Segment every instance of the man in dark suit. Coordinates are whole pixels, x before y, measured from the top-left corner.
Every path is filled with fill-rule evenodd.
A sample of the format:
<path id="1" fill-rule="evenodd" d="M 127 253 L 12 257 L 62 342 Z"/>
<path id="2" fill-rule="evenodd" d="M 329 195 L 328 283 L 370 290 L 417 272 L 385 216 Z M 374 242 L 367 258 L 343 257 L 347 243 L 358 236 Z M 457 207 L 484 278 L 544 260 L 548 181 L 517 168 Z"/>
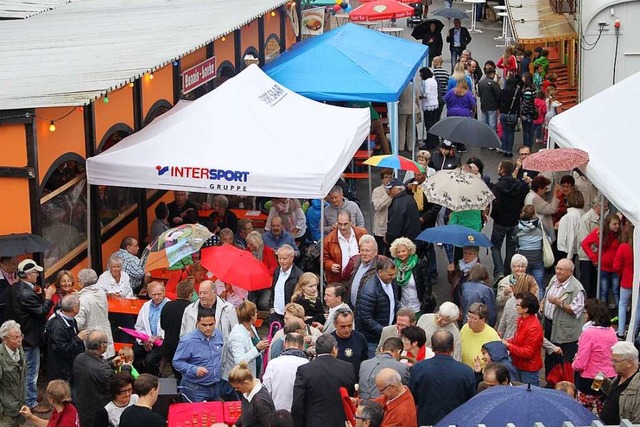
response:
<path id="1" fill-rule="evenodd" d="M 363 288 L 358 299 L 358 307 L 356 313 L 356 328 L 365 335 L 368 343 L 369 352 L 368 353 L 370 358 L 374 357 L 380 338 L 383 328 L 393 324 L 399 306 L 398 302 L 398 291 L 397 286 L 394 281 L 396 273 L 396 267 L 394 263 L 391 259 L 384 257 L 380 257 L 376 266 L 376 274 L 372 276 Z"/>
<path id="2" fill-rule="evenodd" d="M 440 330 L 434 333 L 431 339 L 433 349 L 435 356 L 427 361 L 420 362 L 413 366 L 409 382 L 409 388 L 417 404 L 419 425 L 435 425 L 449 413 L 473 397 L 476 388 L 474 372 L 470 367 L 460 362 L 455 361 L 451 356 L 454 349 L 454 338 L 450 331 Z"/>
<path id="3" fill-rule="evenodd" d="M 284 308 L 290 302 L 296 285 L 303 271 L 294 264 L 295 250 L 289 245 L 284 244 L 280 247 L 277 253 L 279 268 L 274 272 L 272 285 L 272 289 L 265 292 L 269 293 L 268 305 L 270 312 L 269 323 L 277 321 L 284 325 Z M 256 303 L 261 309 L 264 294 L 264 292 L 262 292 Z"/>
<path id="4" fill-rule="evenodd" d="M 446 40 L 449 44 L 449 48 L 451 53 L 451 69 L 452 71 L 460 56 L 472 39 L 467 28 L 461 26 L 461 20 L 457 18 L 454 21 L 454 27 L 450 29 Z"/>
<path id="5" fill-rule="evenodd" d="M 337 358 L 338 349 L 335 337 L 326 334 L 319 337 L 316 341 L 316 348 L 317 358 L 305 365 L 300 366 L 297 371 L 294 386 L 292 410 L 295 427 L 311 427 L 344 426 L 346 420 L 342 405 L 342 401 L 339 388 L 344 386 L 350 395 L 354 394 L 356 378 L 352 365 Z"/>

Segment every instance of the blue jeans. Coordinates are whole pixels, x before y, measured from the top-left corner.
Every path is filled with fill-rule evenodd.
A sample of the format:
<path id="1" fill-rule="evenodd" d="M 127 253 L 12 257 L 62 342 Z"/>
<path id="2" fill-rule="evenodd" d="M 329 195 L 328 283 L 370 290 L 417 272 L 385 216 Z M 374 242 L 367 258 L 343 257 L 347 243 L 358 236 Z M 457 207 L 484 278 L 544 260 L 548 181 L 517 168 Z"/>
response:
<path id="1" fill-rule="evenodd" d="M 620 288 L 619 284 L 620 280 L 618 274 L 610 272 L 601 271 L 600 289 L 600 293 L 599 298 L 602 302 L 608 303 L 608 299 L 609 291 L 613 293 L 615 302 L 617 307 L 619 305 L 620 295 Z"/>
<path id="2" fill-rule="evenodd" d="M 515 126 L 508 125 L 507 122 L 508 117 L 517 118 L 517 115 L 513 114 L 500 114 L 500 120 L 502 127 L 502 151 L 508 154 L 512 154 L 513 147 L 515 135 Z"/>
<path id="3" fill-rule="evenodd" d="M 481 118 L 482 123 L 487 124 L 492 130 L 496 131 L 497 129 L 497 112 L 498 111 L 495 110 L 491 111 L 482 111 Z"/>
<path id="4" fill-rule="evenodd" d="M 534 136 L 536 140 L 542 140 L 542 124 L 535 124 L 533 125 L 534 129 Z"/>
<path id="5" fill-rule="evenodd" d="M 480 21 L 483 19 L 484 11 L 484 4 L 478 3 L 474 6 L 476 6 L 476 21 Z"/>
<path id="6" fill-rule="evenodd" d="M 539 301 L 543 300 L 545 290 L 544 275 L 545 270 L 544 265 L 542 261 L 532 263 L 528 263 L 526 272 L 534 277 L 538 285 L 539 289 Z"/>
<path id="7" fill-rule="evenodd" d="M 492 247 L 491 250 L 494 266 L 493 273 L 494 280 L 501 275 L 505 276 L 511 273 L 510 263 L 512 258 L 516 251 L 516 242 L 513 236 L 513 232 L 514 226 L 506 227 L 499 225 L 494 222 L 491 238 Z M 502 246 L 504 238 L 506 238 L 505 260 L 503 261 L 501 254 Z"/>
<path id="8" fill-rule="evenodd" d="M 27 366 L 27 373 L 25 387 L 26 392 L 25 399 L 26 405 L 30 408 L 36 407 L 38 405 L 37 398 L 38 396 L 37 383 L 40 364 L 40 347 L 35 347 L 33 348 L 26 348 L 24 349 Z"/>
<path id="9" fill-rule="evenodd" d="M 458 61 L 460 56 L 460 54 L 462 51 L 463 50 L 459 48 L 455 48 L 452 50 L 450 50 L 451 54 L 451 70 L 453 73 L 453 69 L 455 65 Z"/>
<path id="10" fill-rule="evenodd" d="M 534 138 L 534 127 L 533 122 L 529 119 L 522 119 L 523 145 L 531 148 L 533 146 Z"/>
<path id="11" fill-rule="evenodd" d="M 627 317 L 627 308 L 631 308 L 632 296 L 632 289 L 620 288 L 620 296 L 618 312 L 618 329 L 617 334 L 622 337 L 624 334 Z M 637 319 L 634 331 L 629 331 L 628 335 L 631 336 L 636 337 L 638 330 L 638 323 L 640 320 L 640 304 L 638 307 L 638 314 L 635 319 Z"/>
<path id="12" fill-rule="evenodd" d="M 217 401 L 219 397 L 219 383 L 208 385 L 201 385 L 187 381 L 183 378 L 180 383 L 178 391 L 184 395 L 188 399 L 187 402 L 192 402 Z"/>
<path id="13" fill-rule="evenodd" d="M 525 384 L 530 384 L 535 386 L 539 386 L 540 385 L 539 378 L 539 371 L 525 371 L 520 369 L 516 369 L 519 375 L 519 381 Z"/>

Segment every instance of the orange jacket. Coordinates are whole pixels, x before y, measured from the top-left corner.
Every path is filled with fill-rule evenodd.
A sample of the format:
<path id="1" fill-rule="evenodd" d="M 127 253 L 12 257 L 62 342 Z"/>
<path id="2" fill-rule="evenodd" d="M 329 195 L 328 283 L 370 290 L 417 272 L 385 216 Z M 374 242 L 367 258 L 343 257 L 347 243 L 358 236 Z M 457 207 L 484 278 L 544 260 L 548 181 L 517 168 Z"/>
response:
<path id="1" fill-rule="evenodd" d="M 342 254 L 338 238 L 338 229 L 332 231 L 324 238 L 323 251 L 323 266 L 327 281 L 327 283 L 342 282 L 341 272 L 335 273 L 331 271 L 332 264 L 342 264 Z M 355 233 L 356 241 L 359 241 L 363 234 L 367 234 L 367 230 L 363 228 L 355 226 L 352 227 Z"/>
<path id="2" fill-rule="evenodd" d="M 404 393 L 391 402 L 387 402 L 387 396 L 381 396 L 374 399 L 373 400 L 379 403 L 384 409 L 384 416 L 380 427 L 414 427 L 418 425 L 416 407 L 415 402 L 411 393 L 408 388 L 404 385 Z"/>

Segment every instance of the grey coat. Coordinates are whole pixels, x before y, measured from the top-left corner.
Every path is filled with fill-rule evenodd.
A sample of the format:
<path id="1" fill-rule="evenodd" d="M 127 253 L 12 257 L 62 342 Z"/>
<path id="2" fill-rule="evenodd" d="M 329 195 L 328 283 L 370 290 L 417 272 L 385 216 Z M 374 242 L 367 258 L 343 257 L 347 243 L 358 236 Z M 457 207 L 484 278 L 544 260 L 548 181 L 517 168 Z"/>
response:
<path id="1" fill-rule="evenodd" d="M 22 348 L 19 349 L 20 361 L 16 362 L 12 359 L 4 343 L 0 344 L 0 418 L 5 417 L 9 417 L 13 418 L 18 417 L 21 406 L 25 404 L 26 359 Z"/>

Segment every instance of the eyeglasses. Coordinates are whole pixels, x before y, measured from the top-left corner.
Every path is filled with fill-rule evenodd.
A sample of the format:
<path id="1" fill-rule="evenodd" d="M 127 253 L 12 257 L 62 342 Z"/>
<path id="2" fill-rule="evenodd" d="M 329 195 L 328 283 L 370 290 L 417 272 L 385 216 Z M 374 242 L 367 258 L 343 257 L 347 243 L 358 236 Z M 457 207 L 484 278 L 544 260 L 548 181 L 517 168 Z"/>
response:
<path id="1" fill-rule="evenodd" d="M 24 334 L 19 334 L 21 335 L 11 336 L 6 336 L 6 339 L 15 340 L 13 341 L 22 340 L 24 338 Z"/>
<path id="2" fill-rule="evenodd" d="M 391 384 L 389 384 L 387 385 L 381 389 L 378 390 L 381 395 L 387 388 L 391 386 Z"/>
<path id="3" fill-rule="evenodd" d="M 611 358 L 611 361 L 614 365 L 625 361 L 628 359 L 619 359 L 617 360 L 613 358 Z"/>
<path id="4" fill-rule="evenodd" d="M 371 419 L 369 418 L 357 415 L 356 415 L 353 417 L 357 420 L 366 421 L 370 421 Z"/>
<path id="5" fill-rule="evenodd" d="M 121 390 L 116 394 L 120 395 L 131 394 L 133 392 L 133 388 L 131 386 L 130 388 Z"/>

